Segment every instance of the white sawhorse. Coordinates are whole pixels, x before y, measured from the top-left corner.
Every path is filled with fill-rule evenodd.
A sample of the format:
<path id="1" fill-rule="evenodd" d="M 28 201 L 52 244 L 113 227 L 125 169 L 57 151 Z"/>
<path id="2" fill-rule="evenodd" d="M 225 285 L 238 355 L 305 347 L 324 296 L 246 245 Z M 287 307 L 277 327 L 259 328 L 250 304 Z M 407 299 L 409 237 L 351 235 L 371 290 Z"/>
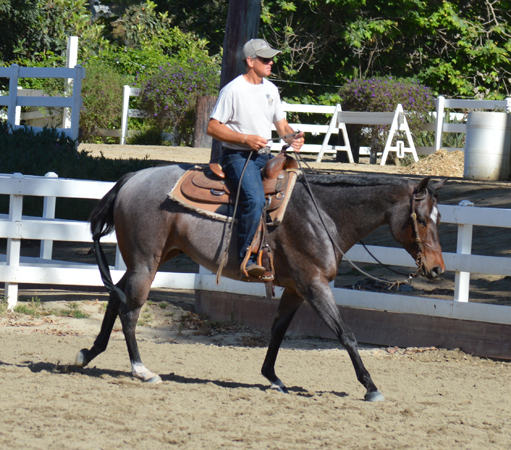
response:
<path id="1" fill-rule="evenodd" d="M 318 155 L 316 162 L 321 162 L 324 153 L 328 146 L 328 141 L 332 133 L 342 133 L 345 145 L 343 146 L 335 146 L 335 150 L 343 150 L 348 152 L 349 161 L 353 163 L 353 158 L 350 144 L 346 129 L 346 124 L 375 125 L 391 125 L 391 127 L 381 159 L 381 165 L 385 165 L 388 155 L 390 151 L 396 151 L 398 158 L 403 158 L 406 153 L 411 153 L 415 161 L 418 161 L 417 153 L 409 128 L 403 109 L 401 104 L 398 104 L 394 112 L 364 112 L 342 111 L 341 105 L 337 105 L 328 129 L 324 139 L 322 147 Z M 392 145 L 393 139 L 397 132 L 405 132 L 408 143 L 407 147 L 403 140 L 397 140 L 396 145 Z"/>

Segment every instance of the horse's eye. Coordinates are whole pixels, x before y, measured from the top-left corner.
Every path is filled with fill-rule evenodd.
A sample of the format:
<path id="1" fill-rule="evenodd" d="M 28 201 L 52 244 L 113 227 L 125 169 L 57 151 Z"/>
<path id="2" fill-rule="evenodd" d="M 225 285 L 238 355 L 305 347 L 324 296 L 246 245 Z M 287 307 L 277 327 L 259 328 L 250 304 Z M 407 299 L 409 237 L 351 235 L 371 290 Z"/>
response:
<path id="1" fill-rule="evenodd" d="M 420 224 L 425 227 L 427 226 L 427 220 L 425 218 L 419 217 L 418 220 L 419 224 Z"/>

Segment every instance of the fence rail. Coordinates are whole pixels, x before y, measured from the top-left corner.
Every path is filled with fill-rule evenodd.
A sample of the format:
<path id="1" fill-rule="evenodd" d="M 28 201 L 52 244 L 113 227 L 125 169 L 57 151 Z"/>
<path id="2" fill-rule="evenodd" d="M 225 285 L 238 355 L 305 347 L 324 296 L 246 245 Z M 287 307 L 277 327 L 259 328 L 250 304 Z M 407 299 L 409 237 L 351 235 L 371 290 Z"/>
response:
<path id="1" fill-rule="evenodd" d="M 92 242 L 87 222 L 70 220 L 54 219 L 56 198 L 78 198 L 99 199 L 112 187 L 114 183 L 56 178 L 52 173 L 46 177 L 24 176 L 20 174 L 0 174 L 0 195 L 10 195 L 9 215 L 0 216 L 0 238 L 6 238 L 8 243 L 5 258 L 0 258 L 0 282 L 6 283 L 5 293 L 10 308 L 14 307 L 17 301 L 18 283 L 24 283 L 87 286 L 103 286 L 97 266 L 52 260 L 50 243 L 54 240 L 80 242 Z M 457 224 L 459 229 L 457 253 L 443 253 L 447 270 L 456 272 L 457 282 L 453 301 L 384 293 L 357 291 L 333 288 L 335 299 L 341 305 L 374 309 L 489 322 L 511 324 L 511 308 L 506 306 L 469 303 L 470 272 L 511 276 L 511 266 L 509 257 L 471 255 L 472 225 L 511 228 L 511 209 L 504 209 L 439 205 L 443 222 Z M 169 273 L 159 272 L 152 286 L 180 289 L 199 289 L 265 296 L 264 288 L 261 284 L 244 283 L 223 278 L 220 284 L 216 285 L 215 276 L 201 268 L 198 274 Z M 370 251 L 385 264 L 408 267 L 414 267 L 413 258 L 403 249 L 390 247 L 370 246 Z M 22 215 L 24 196 L 45 196 L 45 205 L 43 217 L 26 217 Z M 22 239 L 42 240 L 40 258 L 22 258 L 20 250 Z M 361 245 L 357 245 L 348 252 L 348 257 L 354 261 L 373 263 Z M 124 273 L 125 266 L 118 251 L 112 273 L 113 281 L 118 281 Z M 116 243 L 114 234 L 102 238 L 104 243 Z M 276 289 L 276 293 L 279 297 L 282 289 Z"/>

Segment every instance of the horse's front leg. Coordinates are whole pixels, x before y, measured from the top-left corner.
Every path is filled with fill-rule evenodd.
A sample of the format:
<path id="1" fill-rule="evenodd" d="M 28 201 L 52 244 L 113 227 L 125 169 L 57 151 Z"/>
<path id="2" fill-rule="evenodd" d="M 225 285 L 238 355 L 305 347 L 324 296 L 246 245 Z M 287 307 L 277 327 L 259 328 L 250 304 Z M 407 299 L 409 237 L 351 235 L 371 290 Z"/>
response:
<path id="1" fill-rule="evenodd" d="M 354 367 L 358 381 L 366 388 L 365 400 L 370 401 L 383 401 L 384 397 L 379 391 L 373 382 L 369 373 L 363 363 L 359 353 L 356 339 L 353 333 L 349 327 L 344 321 L 340 313 L 332 292 L 326 280 L 324 282 L 315 284 L 307 289 L 305 298 L 317 313 L 325 322 L 338 338 L 341 343 L 346 349 L 350 357 Z"/>
<path id="2" fill-rule="evenodd" d="M 284 393 L 288 393 L 287 389 L 280 379 L 275 375 L 275 363 L 282 341 L 289 326 L 297 310 L 304 300 L 294 292 L 289 291 L 289 289 L 285 289 L 280 300 L 277 313 L 271 329 L 271 337 L 267 352 L 262 368 L 261 372 L 271 383 L 271 388 Z"/>

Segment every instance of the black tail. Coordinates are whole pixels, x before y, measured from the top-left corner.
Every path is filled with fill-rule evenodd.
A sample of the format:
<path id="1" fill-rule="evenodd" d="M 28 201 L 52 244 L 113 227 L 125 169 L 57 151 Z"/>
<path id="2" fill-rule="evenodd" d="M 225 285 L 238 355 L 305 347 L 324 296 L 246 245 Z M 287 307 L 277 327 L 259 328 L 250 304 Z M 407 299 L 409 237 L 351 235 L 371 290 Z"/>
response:
<path id="1" fill-rule="evenodd" d="M 113 221 L 114 204 L 117 196 L 120 190 L 129 179 L 133 177 L 135 173 L 129 173 L 120 178 L 119 180 L 114 186 L 99 202 L 89 217 L 89 221 L 91 224 L 91 231 L 94 242 L 102 237 L 111 233 L 114 229 L 114 219 Z"/>
<path id="2" fill-rule="evenodd" d="M 115 185 L 100 201 L 91 214 L 89 220 L 91 224 L 91 231 L 94 243 L 94 248 L 96 259 L 100 272 L 102 280 L 108 292 L 112 295 L 118 298 L 121 302 L 126 303 L 126 297 L 124 292 L 113 283 L 108 263 L 106 257 L 100 244 L 100 238 L 109 234 L 114 230 L 114 221 L 113 217 L 115 200 L 120 190 L 123 186 L 135 173 L 128 173 L 121 178 Z"/>

